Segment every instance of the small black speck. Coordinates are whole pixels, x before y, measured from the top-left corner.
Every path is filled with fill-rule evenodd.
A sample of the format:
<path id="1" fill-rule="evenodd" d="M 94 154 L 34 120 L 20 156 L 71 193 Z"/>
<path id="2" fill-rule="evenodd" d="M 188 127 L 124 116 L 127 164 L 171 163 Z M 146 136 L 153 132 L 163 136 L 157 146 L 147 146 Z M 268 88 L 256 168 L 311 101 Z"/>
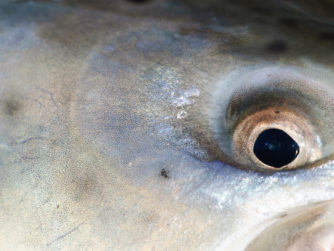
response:
<path id="1" fill-rule="evenodd" d="M 277 110 L 276 109 L 275 113 L 278 114 L 281 112 Z"/>
<path id="2" fill-rule="evenodd" d="M 58 210 L 60 206 L 58 203 L 56 207 Z"/>
<path id="3" fill-rule="evenodd" d="M 270 42 L 266 45 L 266 49 L 272 53 L 278 54 L 286 52 L 288 50 L 288 46 L 286 42 L 282 40 L 275 40 Z"/>
<path id="4" fill-rule="evenodd" d="M 163 168 L 164 169 L 161 169 L 160 175 L 165 178 L 168 179 L 170 178 L 169 173 L 168 171 Z"/>

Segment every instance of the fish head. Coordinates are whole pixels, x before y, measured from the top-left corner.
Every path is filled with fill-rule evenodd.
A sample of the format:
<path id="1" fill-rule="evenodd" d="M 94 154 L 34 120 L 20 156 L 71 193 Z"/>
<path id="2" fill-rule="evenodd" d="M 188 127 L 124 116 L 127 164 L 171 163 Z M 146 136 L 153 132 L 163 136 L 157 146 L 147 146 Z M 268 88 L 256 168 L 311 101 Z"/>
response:
<path id="1" fill-rule="evenodd" d="M 0 249 L 5 250 L 129 250 L 317 250 L 333 248 L 333 224 L 334 175 L 332 158 L 334 137 L 334 85 L 333 25 L 328 6 L 314 12 L 307 2 L 293 1 L 288 5 L 267 4 L 265 10 L 259 2 L 181 1 L 68 1 L 2 1 L 0 8 Z M 258 156 L 255 146 L 262 133 L 271 129 L 283 131 L 295 142 L 287 141 L 295 151 L 293 158 L 282 164 Z M 265 135 L 263 146 L 270 141 Z"/>

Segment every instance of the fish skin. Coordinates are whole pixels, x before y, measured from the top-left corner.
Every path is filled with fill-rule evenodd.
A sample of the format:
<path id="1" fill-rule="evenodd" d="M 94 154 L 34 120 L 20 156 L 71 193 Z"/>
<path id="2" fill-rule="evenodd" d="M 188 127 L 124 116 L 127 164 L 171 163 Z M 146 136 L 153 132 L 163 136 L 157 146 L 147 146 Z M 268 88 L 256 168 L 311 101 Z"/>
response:
<path id="1" fill-rule="evenodd" d="M 1 2 L 0 9 L 0 250 L 180 250 L 226 250 L 263 222 L 296 207 L 334 199 L 333 165 L 330 161 L 313 169 L 278 173 L 269 175 L 235 168 L 226 164 L 224 155 L 219 151 L 209 124 L 215 87 L 232 72 L 252 66 L 261 67 L 272 65 L 300 70 L 307 77 L 317 78 L 329 85 L 334 71 L 332 45 L 329 41 L 319 41 L 319 35 L 324 33 L 317 25 L 307 34 L 302 30 L 296 32 L 257 12 L 248 13 L 241 7 L 228 4 L 229 14 L 201 9 L 188 3 L 180 4 L 170 1 L 151 1 L 140 5 L 125 1 L 71 2 L 23 1 L 19 2 Z M 278 49 L 271 45 L 278 41 L 286 45 Z"/>

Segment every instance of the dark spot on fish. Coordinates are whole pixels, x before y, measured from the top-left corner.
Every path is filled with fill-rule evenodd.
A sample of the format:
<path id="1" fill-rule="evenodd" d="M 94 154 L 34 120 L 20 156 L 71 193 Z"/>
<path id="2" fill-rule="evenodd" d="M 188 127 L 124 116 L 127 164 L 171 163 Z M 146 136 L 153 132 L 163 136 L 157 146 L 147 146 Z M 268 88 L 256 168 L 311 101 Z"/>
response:
<path id="1" fill-rule="evenodd" d="M 279 23 L 289 28 L 297 28 L 299 25 L 299 23 L 296 18 L 290 17 L 283 17 L 278 20 Z"/>
<path id="2" fill-rule="evenodd" d="M 331 40 L 334 40 L 334 32 L 325 32 L 321 34 L 320 33 L 319 38 L 321 40 L 327 41 Z"/>
<path id="3" fill-rule="evenodd" d="M 283 218 L 289 215 L 287 214 L 289 213 L 286 212 L 282 213 L 280 216 L 279 214 L 279 218 Z"/>
<path id="4" fill-rule="evenodd" d="M 279 114 L 281 112 L 277 110 L 273 112 L 277 113 L 275 114 Z"/>
<path id="5" fill-rule="evenodd" d="M 71 185 L 73 189 L 73 193 L 75 201 L 78 202 L 86 202 L 90 200 L 94 200 L 98 198 L 102 193 L 103 188 L 101 182 L 98 181 L 96 177 L 90 173 L 86 173 L 81 176 L 79 176 L 74 179 L 72 179 Z"/>
<path id="6" fill-rule="evenodd" d="M 19 112 L 21 108 L 21 104 L 17 101 L 11 100 L 7 100 L 9 101 L 5 101 L 4 105 L 5 113 L 6 114 L 10 116 L 14 116 L 15 115 Z"/>
<path id="7" fill-rule="evenodd" d="M 129 0 L 127 1 L 132 2 L 138 4 L 144 3 L 150 1 L 148 0 Z"/>
<path id="8" fill-rule="evenodd" d="M 261 14 L 266 16 L 274 14 L 274 10 L 271 8 L 263 6 L 250 6 L 249 8 L 250 10 L 255 12 L 256 13 Z"/>
<path id="9" fill-rule="evenodd" d="M 269 52 L 277 54 L 280 54 L 286 52 L 288 50 L 288 46 L 286 42 L 282 40 L 276 40 L 269 42 L 266 46 L 266 48 Z"/>
<path id="10" fill-rule="evenodd" d="M 169 179 L 170 178 L 169 173 L 166 169 L 162 168 L 164 169 L 161 169 L 160 175 L 166 179 Z"/>

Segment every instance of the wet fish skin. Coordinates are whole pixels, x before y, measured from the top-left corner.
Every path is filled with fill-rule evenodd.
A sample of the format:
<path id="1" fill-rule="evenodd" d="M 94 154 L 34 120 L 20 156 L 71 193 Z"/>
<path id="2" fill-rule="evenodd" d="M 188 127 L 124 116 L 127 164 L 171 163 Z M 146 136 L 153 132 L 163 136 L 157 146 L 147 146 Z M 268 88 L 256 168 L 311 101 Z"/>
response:
<path id="1" fill-rule="evenodd" d="M 127 1 L 99 2 L 95 5 L 88 2 L 23 1 L 19 2 L 2 2 L 0 6 L 0 147 L 0 249 L 5 250 L 59 250 L 159 249 L 226 250 L 263 222 L 298 206 L 334 199 L 332 162 L 312 169 L 270 175 L 241 170 L 223 163 L 224 158 L 215 141 L 209 123 L 215 87 L 233 71 L 254 66 L 261 68 L 270 65 L 300 70 L 308 78 L 314 77 L 329 85 L 334 70 L 332 44 L 318 39 L 323 32 L 314 27 L 311 33 L 297 32 L 257 12 L 250 13 L 238 5 L 227 5 L 234 14 L 218 16 L 219 12 L 204 11 L 190 5 L 166 1 L 152 1 L 139 6 Z"/>

